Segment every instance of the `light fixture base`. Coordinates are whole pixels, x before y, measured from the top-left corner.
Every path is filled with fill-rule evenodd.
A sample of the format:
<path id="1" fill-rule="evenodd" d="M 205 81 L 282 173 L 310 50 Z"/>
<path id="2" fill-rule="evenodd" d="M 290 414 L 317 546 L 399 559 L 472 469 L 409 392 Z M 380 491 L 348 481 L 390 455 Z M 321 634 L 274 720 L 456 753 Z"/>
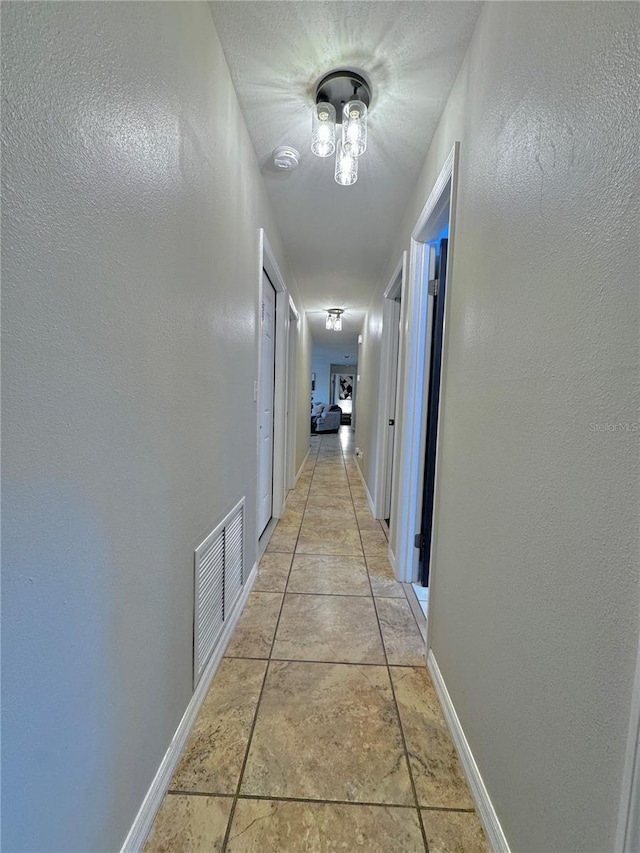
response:
<path id="1" fill-rule="evenodd" d="M 372 94 L 371 84 L 361 72 L 343 68 L 333 70 L 319 79 L 315 87 L 315 103 L 326 102 L 331 103 L 335 109 L 337 123 L 341 125 L 344 104 L 352 100 L 362 101 L 368 108 L 371 102 Z"/>

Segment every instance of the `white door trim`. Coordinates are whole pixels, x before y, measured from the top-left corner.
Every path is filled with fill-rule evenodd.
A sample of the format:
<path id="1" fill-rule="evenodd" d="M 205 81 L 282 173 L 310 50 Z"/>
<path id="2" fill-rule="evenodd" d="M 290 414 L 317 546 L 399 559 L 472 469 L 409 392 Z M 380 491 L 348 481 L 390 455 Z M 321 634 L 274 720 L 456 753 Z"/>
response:
<path id="1" fill-rule="evenodd" d="M 396 547 L 397 576 L 400 581 L 408 583 L 417 581 L 418 553 L 414 546 L 415 533 L 419 532 L 422 495 L 423 468 L 426 428 L 428 380 L 429 376 L 428 347 L 432 312 L 427 311 L 430 298 L 424 285 L 426 268 L 432 258 L 428 243 L 438 237 L 438 227 L 444 211 L 448 206 L 449 250 L 447 279 L 451 282 L 459 145 L 457 141 L 452 148 L 412 232 L 407 281 L 407 295 L 403 302 L 403 323 L 405 372 L 403 378 L 403 394 L 401 418 L 399 463 L 397 467 L 398 497 L 392 522 L 397 530 Z M 445 319 L 442 362 L 444 367 L 446 361 L 447 317 L 451 288 L 447 286 L 445 297 Z M 438 467 L 436 463 L 434 503 L 434 515 L 437 510 L 438 482 Z M 432 554 L 434 550 L 437 528 L 434 524 L 432 540 Z M 432 560 L 430 580 L 432 586 L 435 567 Z M 433 592 L 429 593 L 429 611 L 433 604 Z"/>
<path id="2" fill-rule="evenodd" d="M 289 296 L 288 312 L 287 343 L 287 363 L 285 388 L 286 402 L 285 463 L 284 492 L 284 497 L 286 501 L 286 493 L 295 486 L 296 472 L 295 468 L 297 427 L 296 409 L 297 395 L 297 355 L 299 340 L 299 328 L 300 318 L 294 303 Z"/>
<path id="3" fill-rule="evenodd" d="M 260 332 L 261 355 L 258 394 L 259 434 L 258 467 L 258 533 L 261 540 L 267 526 L 273 517 L 274 472 L 275 409 L 276 303 L 276 292 L 265 270 L 263 273 L 263 281 L 261 305 Z"/>
<path id="4" fill-rule="evenodd" d="M 397 417 L 398 411 L 397 405 L 399 381 L 399 342 L 400 306 L 396 301 L 403 291 L 407 262 L 407 252 L 404 251 L 384 293 L 383 308 L 383 316 L 378 404 L 378 439 L 376 443 L 376 456 L 374 468 L 375 518 L 388 518 L 390 511 L 389 454 L 389 434 L 388 421 L 392 398 L 396 400 L 395 413 Z"/>
<path id="5" fill-rule="evenodd" d="M 636 853 L 640 848 L 640 643 L 639 643 L 630 713 L 630 721 L 623 774 L 617 831 L 615 845 L 615 853 Z"/>
<path id="6" fill-rule="evenodd" d="M 259 231 L 258 302 L 258 370 L 257 375 L 261 377 L 262 347 L 259 322 L 262 300 L 262 275 L 265 270 L 276 292 L 276 324 L 273 458 L 273 501 L 272 516 L 279 519 L 283 514 L 286 494 L 287 460 L 287 446 L 294 443 L 293 452 L 295 459 L 295 431 L 296 412 L 290 413 L 294 427 L 287 429 L 287 396 L 288 374 L 295 374 L 295 365 L 288 366 L 289 346 L 289 335 L 298 333 L 299 323 L 299 313 L 287 288 L 276 258 L 265 231 L 262 227 Z M 259 445 L 259 419 L 256 430 L 256 440 Z M 292 312 L 296 319 L 296 324 L 291 324 L 290 319 Z M 256 496 L 257 503 L 260 497 Z"/>

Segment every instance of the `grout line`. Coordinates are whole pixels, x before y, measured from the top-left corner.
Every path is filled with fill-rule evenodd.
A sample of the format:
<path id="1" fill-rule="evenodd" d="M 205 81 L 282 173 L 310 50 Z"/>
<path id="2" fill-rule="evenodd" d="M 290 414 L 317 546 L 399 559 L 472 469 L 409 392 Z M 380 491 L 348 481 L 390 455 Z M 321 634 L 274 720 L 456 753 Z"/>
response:
<path id="1" fill-rule="evenodd" d="M 329 664 L 339 666 L 353 666 L 360 667 L 364 666 L 371 667 L 386 667 L 387 663 L 378 663 L 358 661 L 315 660 L 311 659 L 274 657 L 266 658 L 260 658 L 245 656 L 236 656 L 232 655 L 224 657 L 225 659 L 234 660 L 256 660 L 265 661 L 269 660 L 278 662 L 289 663 L 318 664 L 326 665 Z M 417 665 L 407 664 L 390 664 L 391 668 L 408 669 L 415 669 Z"/>
<path id="2" fill-rule="evenodd" d="M 297 532 L 293 550 L 271 551 L 267 553 L 283 553 L 291 556 L 284 592 L 277 591 L 282 597 L 269 652 L 268 658 L 247 658 L 266 661 L 265 672 L 253 717 L 243 761 L 235 793 L 221 795 L 193 792 L 196 796 L 221 796 L 233 799 L 222 847 L 222 853 L 227 849 L 238 800 L 266 800 L 345 805 L 360 805 L 412 809 L 416 809 L 425 851 L 429 850 L 420 808 L 438 810 L 434 807 L 421 807 L 419 803 L 405 736 L 396 695 L 391 677 L 391 667 L 388 658 L 369 570 L 368 559 L 376 559 L 375 555 L 360 554 L 336 555 L 310 554 L 305 556 L 357 557 L 364 560 L 371 595 L 357 596 L 350 594 L 318 593 L 288 591 L 302 528 L 312 492 L 313 481 L 321 456 L 334 457 L 333 453 L 321 454 L 324 437 L 320 437 L 308 488 L 302 511 L 303 520 Z M 240 794 L 270 667 L 272 662 L 281 660 L 287 663 L 322 664 L 336 666 L 385 666 L 395 708 L 414 800 L 414 805 L 342 801 L 338 800 L 316 800 L 303 798 Z M 290 594 L 336 596 L 372 599 L 385 663 L 371 663 L 340 661 L 315 661 L 275 658 L 273 652 L 286 598 Z M 332 444 L 327 445 L 339 451 L 343 467 L 347 472 L 349 495 L 354 511 L 355 507 L 351 482 L 342 443 L 336 448 Z M 363 545 L 362 530 L 357 522 L 357 513 L 356 522 L 361 545 Z M 394 665 L 394 669 L 405 668 L 405 665 Z M 446 809 L 446 811 L 468 811 L 460 809 Z M 169 793 L 186 794 L 182 792 L 170 791 Z"/>
<path id="3" fill-rule="evenodd" d="M 429 848 L 416 788 L 410 761 L 408 748 L 401 719 L 399 707 L 391 675 L 391 671 L 378 612 L 375 600 L 373 596 L 373 589 L 366 556 L 365 561 L 367 568 L 367 573 L 374 603 L 374 608 L 386 665 L 388 679 L 394 704 L 405 757 L 406 764 L 414 799 L 415 807 L 423 841 L 425 852 L 429 853 Z M 360 532 L 361 543 L 362 541 L 362 536 Z"/>
<path id="4" fill-rule="evenodd" d="M 360 594 L 356 593 L 327 593 L 308 591 L 298 591 L 293 589 L 285 594 L 290 595 L 299 595 L 310 596 L 327 597 L 350 598 L 364 598 L 368 599 L 372 596 L 368 593 L 364 593 Z"/>
<path id="5" fill-rule="evenodd" d="M 335 805 L 357 806 L 404 809 L 414 809 L 415 807 L 411 804 L 405 804 L 381 802 L 358 801 L 338 800 L 316 799 L 300 797 L 291 797 L 260 795 L 242 794 L 238 799 L 256 800 L 303 803 L 312 803 Z"/>
<path id="6" fill-rule="evenodd" d="M 302 797 L 287 797 L 279 795 L 248 794 L 238 794 L 238 799 L 245 800 L 252 800 L 309 803 L 355 806 L 407 809 L 415 809 L 414 804 L 406 804 L 383 802 L 375 802 L 355 800 L 345 800 Z M 176 796 L 201 797 L 208 797 L 224 799 L 232 799 L 237 795 L 224 792 L 216 792 L 192 790 L 168 789 L 165 795 Z M 476 814 L 476 810 L 472 808 L 433 806 L 419 806 L 422 811 L 469 814 Z"/>
<path id="7" fill-rule="evenodd" d="M 441 807 L 439 806 L 420 806 L 421 809 L 426 811 L 441 812 L 461 813 L 470 814 L 477 814 L 476 809 L 472 808 Z"/>
<path id="8" fill-rule="evenodd" d="M 286 595 L 282 593 L 282 599 L 276 622 L 261 688 L 256 705 L 243 760 L 233 801 L 228 820 L 222 847 L 221 853 L 225 853 L 227 849 L 232 825 L 248 760 L 257 721 L 259 711 L 265 688 L 271 662 L 271 658 L 284 605 Z M 287 579 L 285 586 L 285 593 L 288 585 L 293 563 L 293 558 L 290 563 Z M 296 539 L 296 546 L 300 535 L 299 530 Z M 303 511 L 303 517 L 306 507 L 308 496 Z M 314 472 L 317 462 L 317 457 L 314 463 Z"/>
<path id="9" fill-rule="evenodd" d="M 236 796 L 235 794 L 211 792 L 208 792 L 192 790 L 168 789 L 166 795 L 179 796 L 207 797 L 224 798 L 230 799 Z"/>

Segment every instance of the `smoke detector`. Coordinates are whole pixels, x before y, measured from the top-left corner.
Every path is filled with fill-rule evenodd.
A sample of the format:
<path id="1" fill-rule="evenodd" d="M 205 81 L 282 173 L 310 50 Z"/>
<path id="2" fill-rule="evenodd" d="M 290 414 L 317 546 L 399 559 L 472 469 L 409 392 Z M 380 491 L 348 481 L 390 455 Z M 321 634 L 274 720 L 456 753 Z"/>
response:
<path id="1" fill-rule="evenodd" d="M 276 169 L 283 171 L 293 171 L 298 167 L 300 155 L 296 149 L 289 146 L 282 146 L 275 149 L 273 153 L 273 162 Z"/>

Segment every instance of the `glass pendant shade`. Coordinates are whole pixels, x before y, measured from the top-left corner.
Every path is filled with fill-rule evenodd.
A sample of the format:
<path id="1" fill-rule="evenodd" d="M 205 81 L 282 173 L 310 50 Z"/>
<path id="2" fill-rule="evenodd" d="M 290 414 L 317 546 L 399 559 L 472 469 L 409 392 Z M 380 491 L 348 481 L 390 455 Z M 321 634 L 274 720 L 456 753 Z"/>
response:
<path id="1" fill-rule="evenodd" d="M 335 152 L 336 144 L 335 138 L 336 134 L 336 114 L 335 109 L 332 104 L 325 102 L 320 102 L 314 105 L 312 117 L 312 136 L 311 147 L 312 151 L 315 155 L 323 158 L 330 156 Z"/>
<path id="2" fill-rule="evenodd" d="M 348 186 L 352 185 L 357 181 L 358 165 L 358 159 L 353 150 L 351 143 L 338 140 L 338 144 L 335 171 L 335 179 L 337 183 L 343 186 Z"/>
<path id="3" fill-rule="evenodd" d="M 356 100 L 352 100 L 345 104 L 343 109 L 342 132 L 342 137 L 343 145 L 350 143 L 356 158 L 365 152 L 367 145 L 367 107 L 362 101 Z"/>
<path id="4" fill-rule="evenodd" d="M 333 310 L 335 311 L 329 311 L 327 316 L 326 323 L 326 330 L 341 331 L 342 329 L 342 319 L 341 317 L 342 311 Z"/>

